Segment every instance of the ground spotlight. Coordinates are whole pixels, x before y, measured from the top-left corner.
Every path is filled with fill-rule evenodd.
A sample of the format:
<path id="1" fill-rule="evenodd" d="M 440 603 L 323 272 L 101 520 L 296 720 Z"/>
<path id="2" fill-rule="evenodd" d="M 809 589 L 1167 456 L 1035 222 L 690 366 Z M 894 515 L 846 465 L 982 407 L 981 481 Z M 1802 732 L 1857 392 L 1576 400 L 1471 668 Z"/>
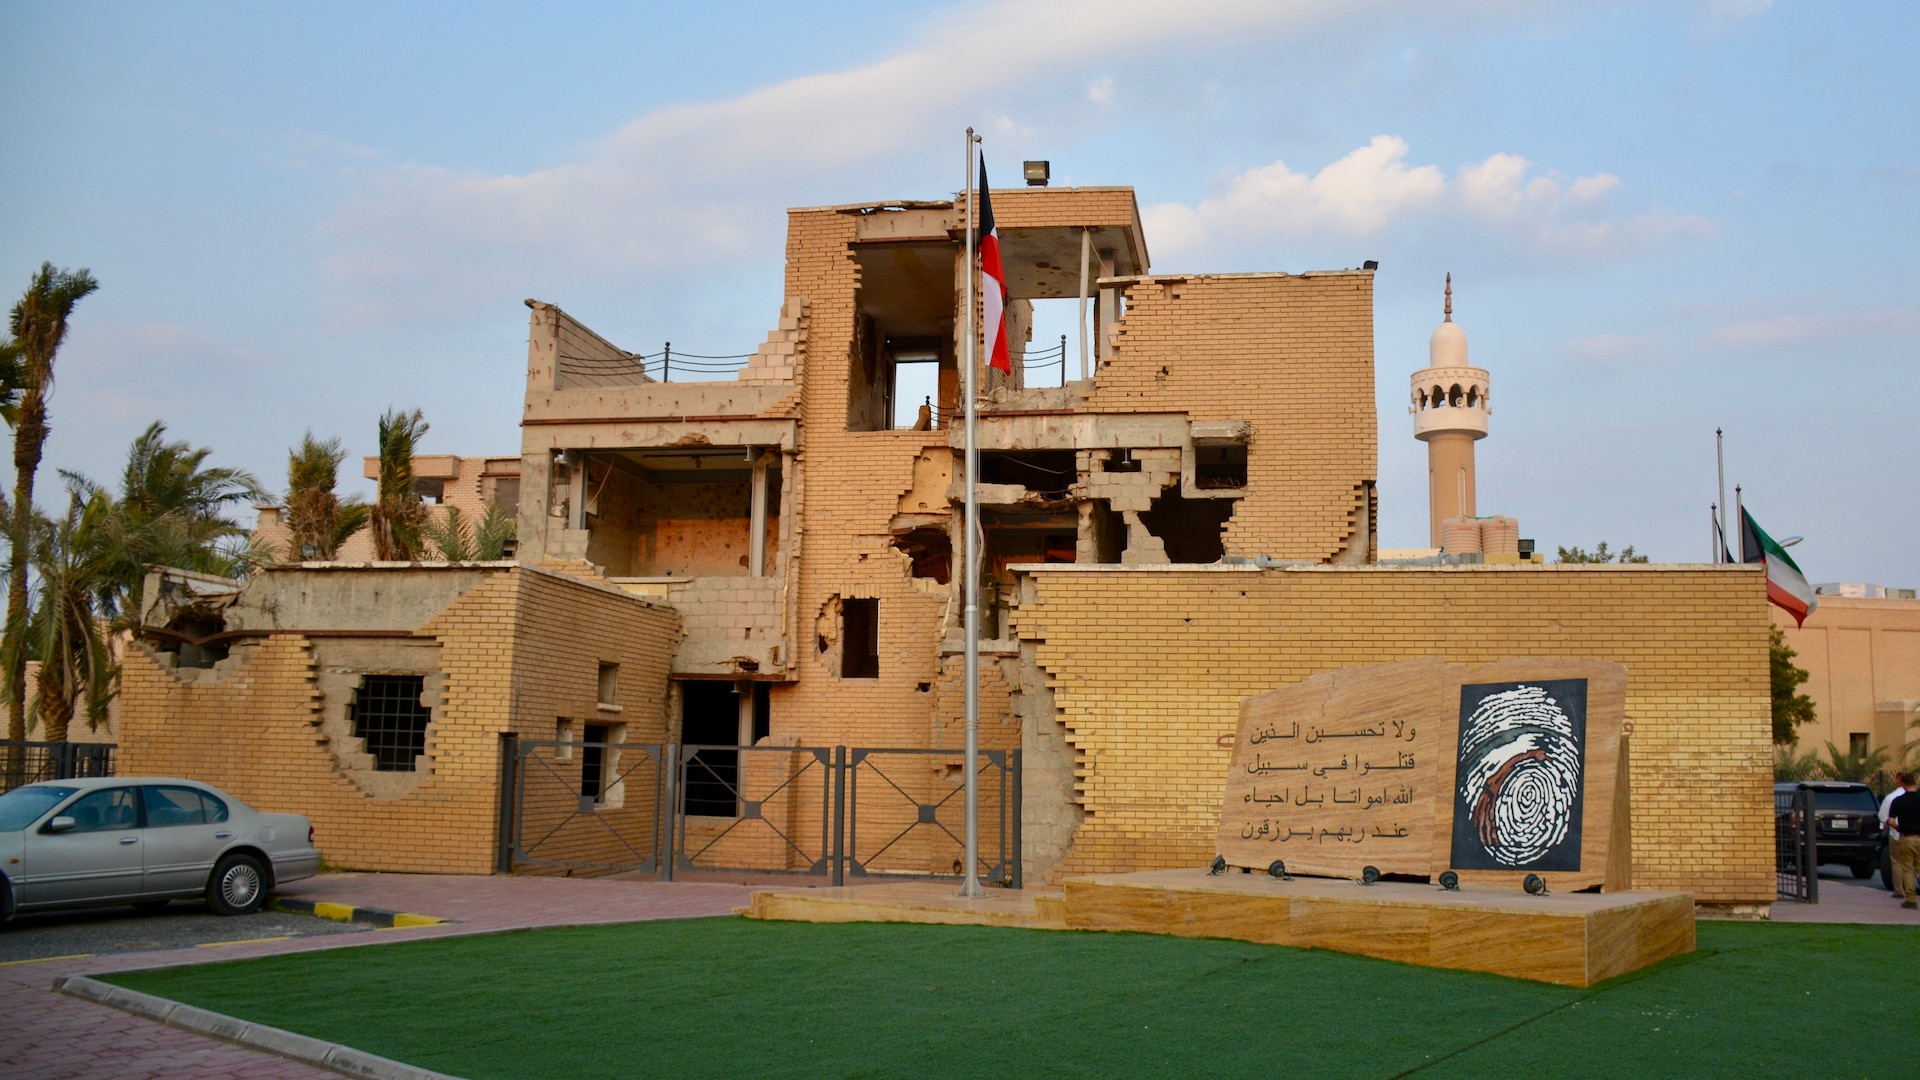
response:
<path id="1" fill-rule="evenodd" d="M 1444 891 L 1459 891 L 1459 879 L 1457 873 L 1451 870 L 1446 870 L 1439 875 L 1438 882 Z"/>
<path id="2" fill-rule="evenodd" d="M 1370 886 L 1376 883 L 1380 878 L 1380 872 L 1376 866 L 1369 865 L 1362 868 L 1361 877 L 1361 884 L 1365 886 Z"/>
<path id="3" fill-rule="evenodd" d="M 1217 855 L 1210 864 L 1208 872 L 1209 876 L 1217 876 L 1223 873 L 1227 865 L 1225 858 L 1221 855 Z"/>
<path id="4" fill-rule="evenodd" d="M 1287 873 L 1284 861 L 1280 860 L 1274 860 L 1267 869 L 1267 871 L 1271 877 L 1282 880 L 1291 880 L 1291 876 Z"/>
<path id="5" fill-rule="evenodd" d="M 1536 874 L 1528 874 L 1523 881 L 1523 888 L 1529 895 L 1545 895 L 1548 891 L 1547 885 L 1543 878 Z"/>

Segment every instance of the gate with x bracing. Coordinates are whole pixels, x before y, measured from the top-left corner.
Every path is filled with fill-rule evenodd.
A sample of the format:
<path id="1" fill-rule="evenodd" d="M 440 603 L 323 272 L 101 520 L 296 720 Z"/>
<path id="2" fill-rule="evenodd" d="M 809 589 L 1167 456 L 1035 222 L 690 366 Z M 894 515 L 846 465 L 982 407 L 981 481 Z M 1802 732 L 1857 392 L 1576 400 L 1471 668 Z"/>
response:
<path id="1" fill-rule="evenodd" d="M 591 875 L 787 875 L 819 877 L 838 886 L 850 877 L 957 878 L 964 863 L 965 765 L 962 751 L 886 748 L 731 746 L 518 740 L 505 735 L 502 748 L 499 871 Z M 1016 887 L 1020 884 L 1020 751 L 982 750 L 977 757 L 980 835 L 978 877 Z"/>

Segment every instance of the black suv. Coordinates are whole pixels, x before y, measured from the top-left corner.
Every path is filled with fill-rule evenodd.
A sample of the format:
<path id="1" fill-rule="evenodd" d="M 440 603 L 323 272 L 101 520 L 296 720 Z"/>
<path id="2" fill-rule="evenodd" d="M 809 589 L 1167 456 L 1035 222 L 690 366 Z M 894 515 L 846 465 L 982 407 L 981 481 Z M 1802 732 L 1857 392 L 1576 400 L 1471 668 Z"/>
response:
<path id="1" fill-rule="evenodd" d="M 1803 788 L 1812 790 L 1815 824 L 1814 838 L 1818 863 L 1847 865 L 1856 879 L 1865 880 L 1873 875 L 1881 862 L 1883 837 L 1878 815 L 1878 801 L 1867 784 L 1836 781 L 1803 781 L 1799 782 L 1775 782 L 1775 793 L 1790 792 Z M 1789 824 L 1783 816 L 1777 822 L 1777 827 L 1784 828 Z"/>

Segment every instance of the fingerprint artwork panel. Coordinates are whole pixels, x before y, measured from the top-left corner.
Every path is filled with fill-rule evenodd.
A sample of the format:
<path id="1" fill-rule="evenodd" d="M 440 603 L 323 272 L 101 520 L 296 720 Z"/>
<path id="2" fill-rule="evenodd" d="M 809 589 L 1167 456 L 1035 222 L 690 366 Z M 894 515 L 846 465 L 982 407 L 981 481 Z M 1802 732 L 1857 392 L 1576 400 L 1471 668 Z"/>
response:
<path id="1" fill-rule="evenodd" d="M 1478 870 L 1580 871 L 1584 798 L 1587 682 L 1583 679 L 1465 685 L 1461 687 L 1450 866 Z"/>
<path id="2" fill-rule="evenodd" d="M 1513 658 L 1471 665 L 1429 657 L 1329 670 L 1244 700 L 1224 787 L 1216 850 L 1230 866 L 1264 871 L 1277 860 L 1295 874 L 1357 878 L 1368 865 L 1384 874 L 1432 878 L 1451 868 L 1464 884 L 1517 888 L 1527 873 L 1541 873 L 1554 891 L 1631 888 L 1631 829 L 1625 731 L 1626 668 L 1617 662 L 1591 659 Z"/>

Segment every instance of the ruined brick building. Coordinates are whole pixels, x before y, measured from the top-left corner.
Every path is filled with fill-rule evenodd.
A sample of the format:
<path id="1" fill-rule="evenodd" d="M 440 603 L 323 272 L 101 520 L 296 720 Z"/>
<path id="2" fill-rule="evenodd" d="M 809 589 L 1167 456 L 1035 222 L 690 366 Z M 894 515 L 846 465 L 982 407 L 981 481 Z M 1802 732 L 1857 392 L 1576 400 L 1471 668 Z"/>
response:
<path id="1" fill-rule="evenodd" d="M 309 809 L 300 793 L 221 772 L 206 748 L 284 728 L 275 762 L 346 802 L 319 826 L 344 865 L 485 871 L 496 851 L 476 838 L 429 857 L 368 822 L 430 796 L 460 806 L 463 835 L 488 835 L 499 791 L 496 739 L 956 750 L 961 740 L 960 447 L 964 203 L 872 202 L 790 210 L 779 321 L 735 380 L 669 383 L 552 303 L 533 301 L 519 466 L 484 458 L 491 496 L 518 493 L 518 563 L 460 567 L 313 564 L 266 570 L 237 595 L 252 619 L 203 673 L 185 671 L 163 629 L 131 660 L 122 734 L 130 766 L 203 775 L 267 806 Z M 1434 654 L 1465 663 L 1515 656 L 1596 656 L 1628 665 L 1638 880 L 1729 904 L 1767 901 L 1772 891 L 1765 585 L 1752 568 L 1705 566 L 1380 565 L 1375 559 L 1377 437 L 1372 269 L 1243 274 L 1155 274 L 1131 188 L 1035 188 L 994 193 L 1007 276 L 1014 375 L 988 372 L 979 417 L 983 546 L 982 747 L 1023 750 L 1025 877 L 1206 862 L 1240 698 L 1335 667 Z M 341 712 L 372 672 L 404 670 L 422 679 L 417 783 L 354 777 L 368 752 Z M 1082 246 L 1097 258 L 1092 371 L 1061 386 L 1025 387 L 1020 356 L 1035 300 L 1079 296 Z M 407 615 L 344 603 L 302 606 L 267 598 L 352 591 L 442 599 Z M 340 658 L 383 633 L 435 656 Z M 919 792 L 960 783 L 959 759 L 929 761 L 909 785 Z M 916 410 L 902 379 L 908 369 L 936 372 L 937 399 Z M 272 685 L 280 713 L 245 715 L 238 696 Z M 497 663 L 455 668 L 490 633 Z"/>

